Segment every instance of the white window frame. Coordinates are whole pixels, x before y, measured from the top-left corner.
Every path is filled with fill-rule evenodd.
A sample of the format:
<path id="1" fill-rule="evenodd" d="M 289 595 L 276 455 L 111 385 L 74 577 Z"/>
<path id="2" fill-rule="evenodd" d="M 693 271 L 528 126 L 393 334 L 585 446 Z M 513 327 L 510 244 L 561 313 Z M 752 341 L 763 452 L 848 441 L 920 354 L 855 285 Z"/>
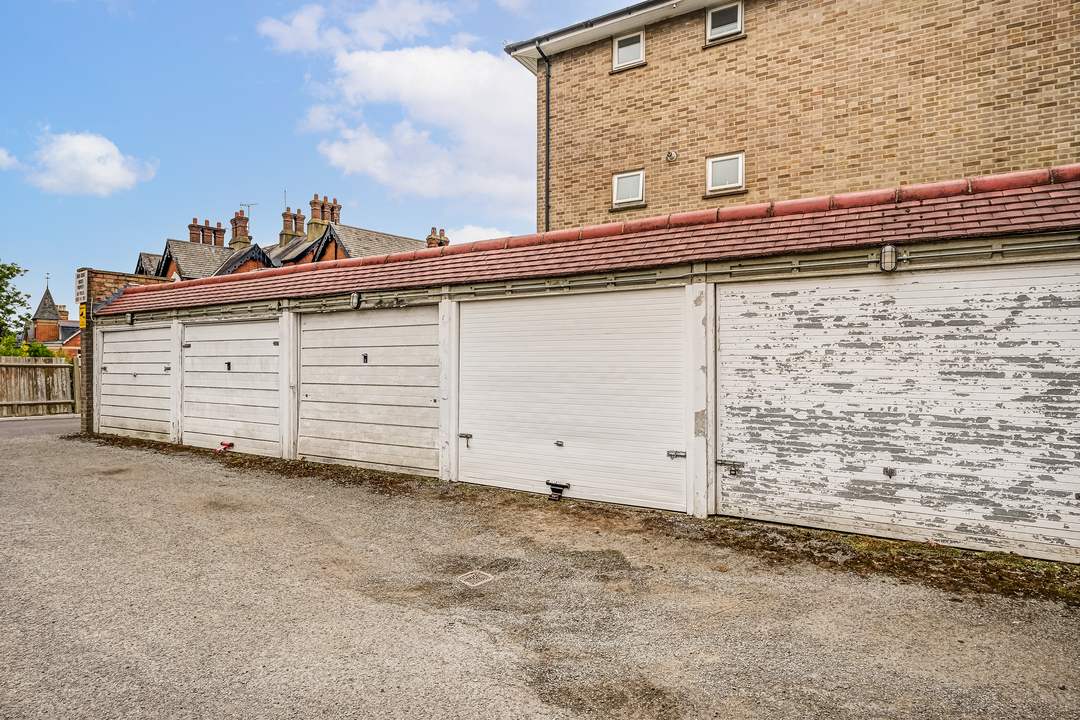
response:
<path id="1" fill-rule="evenodd" d="M 744 32 L 744 9 L 742 0 L 736 2 L 732 2 L 719 5 L 707 9 L 706 16 L 706 42 L 709 42 L 740 34 Z M 737 28 L 722 34 L 713 35 L 712 20 L 713 12 L 727 8 L 737 6 L 738 10 L 738 15 Z"/>
<path id="2" fill-rule="evenodd" d="M 634 66 L 645 62 L 645 34 L 643 29 L 635 32 L 626 34 L 618 37 L 614 37 L 612 43 L 612 60 L 613 70 Z M 640 40 L 641 54 L 640 58 L 621 64 L 618 61 L 618 43 L 622 40 L 640 35 Z"/>
<path id="3" fill-rule="evenodd" d="M 644 202 L 644 170 L 633 171 L 615 174 L 612 177 L 612 202 L 613 206 L 621 206 L 640 203 Z M 616 199 L 617 197 L 618 179 L 626 177 L 635 176 L 639 176 L 639 192 L 637 197 L 620 201 Z"/>
<path id="4" fill-rule="evenodd" d="M 745 189 L 745 153 L 732 153 L 724 155 L 710 157 L 706 159 L 706 194 Z M 720 186 L 713 186 L 711 167 L 714 162 L 732 159 L 736 157 L 739 161 L 739 182 L 736 184 L 731 184 Z"/>

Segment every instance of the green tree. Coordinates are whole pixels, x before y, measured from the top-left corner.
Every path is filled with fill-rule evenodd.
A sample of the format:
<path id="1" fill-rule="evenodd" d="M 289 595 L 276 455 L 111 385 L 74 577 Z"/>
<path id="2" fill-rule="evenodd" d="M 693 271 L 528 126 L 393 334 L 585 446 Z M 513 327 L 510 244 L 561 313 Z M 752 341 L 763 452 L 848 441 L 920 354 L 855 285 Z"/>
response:
<path id="1" fill-rule="evenodd" d="M 22 330 L 30 320 L 29 312 L 20 313 L 20 309 L 30 311 L 29 294 L 21 292 L 14 287 L 14 280 L 27 272 L 14 263 L 6 263 L 0 262 L 0 338 L 16 333 Z"/>

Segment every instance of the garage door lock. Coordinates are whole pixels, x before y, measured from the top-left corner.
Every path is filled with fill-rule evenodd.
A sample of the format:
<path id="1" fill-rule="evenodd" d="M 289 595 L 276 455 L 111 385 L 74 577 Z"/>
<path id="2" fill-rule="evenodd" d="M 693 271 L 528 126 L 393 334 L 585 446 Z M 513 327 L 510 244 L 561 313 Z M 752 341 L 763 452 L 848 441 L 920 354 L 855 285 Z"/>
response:
<path id="1" fill-rule="evenodd" d="M 685 458 L 686 456 L 686 452 L 677 450 L 667 450 L 667 456 L 671 459 L 675 459 L 680 457 Z"/>
<path id="2" fill-rule="evenodd" d="M 469 440 L 474 436 L 470 433 L 459 433 L 457 437 L 466 439 L 466 447 L 469 448 Z"/>
<path id="3" fill-rule="evenodd" d="M 716 464 L 728 468 L 728 475 L 734 476 L 738 475 L 746 463 L 741 462 L 722 460 L 717 460 Z"/>
<path id="4" fill-rule="evenodd" d="M 549 500 L 554 501 L 558 501 L 562 498 L 562 493 L 570 487 L 569 484 L 553 482 L 549 480 L 545 482 L 551 489 L 549 496 Z"/>

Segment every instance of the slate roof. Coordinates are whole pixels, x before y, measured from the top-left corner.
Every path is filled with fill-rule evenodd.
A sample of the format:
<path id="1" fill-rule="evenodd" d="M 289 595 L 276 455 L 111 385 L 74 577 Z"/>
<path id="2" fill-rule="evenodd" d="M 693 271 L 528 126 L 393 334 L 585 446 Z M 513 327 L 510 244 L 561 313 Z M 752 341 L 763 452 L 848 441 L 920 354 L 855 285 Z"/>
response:
<path id="1" fill-rule="evenodd" d="M 426 241 L 339 224 L 330 223 L 330 227 L 334 230 L 342 246 L 351 258 L 406 252 L 427 248 Z"/>
<path id="2" fill-rule="evenodd" d="M 308 239 L 306 235 L 301 235 L 295 237 L 283 247 L 279 244 L 265 250 L 268 256 L 275 260 L 282 262 L 291 261 L 302 254 L 314 243 Z"/>
<path id="3" fill-rule="evenodd" d="M 899 245 L 925 241 L 1080 229 L 1080 163 L 1047 169 L 805 199 L 686 212 L 651 218 L 385 255 L 295 266 L 173 284 L 130 287 L 97 312 L 103 315 L 271 299 L 314 297 L 361 291 L 403 289 L 529 278 L 560 277 L 680 264 L 881 245 L 884 241 Z"/>
<path id="4" fill-rule="evenodd" d="M 175 261 L 182 279 L 194 279 L 210 277 L 233 254 L 234 250 L 227 247 L 169 239 L 166 242 L 165 253 L 160 264 L 164 265 L 164 260 L 169 257 Z M 165 273 L 165 267 L 161 266 L 156 274 Z"/>
<path id="5" fill-rule="evenodd" d="M 161 260 L 162 255 L 144 252 L 140 252 L 135 271 L 135 274 L 155 275 Z"/>
<path id="6" fill-rule="evenodd" d="M 59 313 L 48 287 L 47 287 L 37 309 L 31 319 L 33 320 L 60 321 Z"/>
<path id="7" fill-rule="evenodd" d="M 60 337 L 59 339 L 61 343 L 65 342 L 75 335 L 79 334 L 81 331 L 78 321 L 61 321 L 59 325 L 60 327 Z"/>
<path id="8" fill-rule="evenodd" d="M 214 275 L 219 276 L 228 274 L 233 272 L 243 264 L 249 260 L 253 259 L 258 261 L 265 267 L 280 267 L 280 263 L 276 263 L 258 244 L 252 244 L 246 248 L 235 250 L 231 256 L 227 258 L 219 268 L 215 271 Z"/>

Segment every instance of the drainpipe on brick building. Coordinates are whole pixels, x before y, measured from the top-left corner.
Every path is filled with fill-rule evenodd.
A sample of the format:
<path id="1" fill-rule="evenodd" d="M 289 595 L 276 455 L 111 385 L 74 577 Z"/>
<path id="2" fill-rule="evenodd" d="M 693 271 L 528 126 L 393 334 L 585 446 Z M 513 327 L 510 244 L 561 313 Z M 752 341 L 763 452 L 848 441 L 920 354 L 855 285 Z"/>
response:
<path id="1" fill-rule="evenodd" d="M 551 64 L 549 59 L 543 51 L 540 45 L 540 41 L 535 41 L 535 47 L 545 64 L 545 153 L 544 176 L 545 187 L 544 194 L 544 232 L 550 231 L 550 140 L 551 136 L 550 127 L 550 94 Z"/>

